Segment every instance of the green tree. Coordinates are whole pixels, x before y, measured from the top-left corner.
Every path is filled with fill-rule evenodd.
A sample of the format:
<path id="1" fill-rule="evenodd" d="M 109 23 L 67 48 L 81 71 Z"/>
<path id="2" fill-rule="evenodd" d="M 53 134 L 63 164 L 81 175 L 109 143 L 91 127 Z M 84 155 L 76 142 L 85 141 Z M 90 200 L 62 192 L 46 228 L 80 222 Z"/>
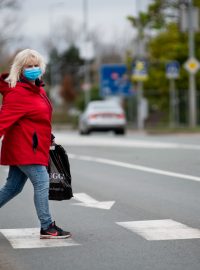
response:
<path id="1" fill-rule="evenodd" d="M 73 45 L 66 50 L 62 53 L 59 54 L 55 47 L 53 50 L 51 50 L 49 58 L 49 63 L 47 67 L 46 80 L 50 85 L 60 84 L 60 94 L 65 101 L 69 104 L 72 104 L 80 110 L 83 110 L 85 105 L 84 94 L 81 88 L 84 81 L 84 62 L 81 58 L 79 54 L 79 50 Z M 102 98 L 99 95 L 99 87 L 94 83 L 91 89 L 91 100 L 97 100 Z M 95 73 L 91 68 L 90 73 L 91 81 L 95 81 Z"/>
<path id="2" fill-rule="evenodd" d="M 165 70 L 166 63 L 171 60 L 178 60 L 181 66 L 181 74 L 180 79 L 178 79 L 176 83 L 177 91 L 180 100 L 184 97 L 185 104 L 183 107 L 180 103 L 181 117 L 182 122 L 186 122 L 186 115 L 185 111 L 187 110 L 186 102 L 188 91 L 188 73 L 184 70 L 183 65 L 188 58 L 188 37 L 187 33 L 181 33 L 179 29 L 179 15 L 178 10 L 180 6 L 180 1 L 176 0 L 168 0 L 164 1 L 160 0 L 154 0 L 152 4 L 148 8 L 147 12 L 143 12 L 138 15 L 143 29 L 143 33 L 148 29 L 148 31 L 157 30 L 156 34 L 155 36 L 155 31 L 153 36 L 148 43 L 147 47 L 149 58 L 149 80 L 145 84 L 145 88 L 144 92 L 150 103 L 150 108 L 154 108 L 156 106 L 157 109 L 165 113 L 165 118 L 167 121 L 169 106 L 169 81 L 166 79 Z M 200 41 L 200 37 L 198 33 L 195 35 L 196 53 L 196 57 L 200 60 L 200 49 L 198 45 Z M 198 72 L 197 77 L 197 89 L 200 89 L 200 75 Z M 137 18 L 127 18 L 132 21 L 133 26 L 137 26 Z M 200 7 L 200 0 L 193 1 L 197 7 Z"/>

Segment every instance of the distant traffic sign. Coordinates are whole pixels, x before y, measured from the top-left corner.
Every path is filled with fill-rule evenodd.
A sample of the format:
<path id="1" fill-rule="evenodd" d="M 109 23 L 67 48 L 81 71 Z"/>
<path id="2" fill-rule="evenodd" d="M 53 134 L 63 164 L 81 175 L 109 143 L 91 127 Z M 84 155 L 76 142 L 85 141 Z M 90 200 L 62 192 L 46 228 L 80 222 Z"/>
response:
<path id="1" fill-rule="evenodd" d="M 192 74 L 196 74 L 199 69 L 200 69 L 200 65 L 199 61 L 195 58 L 191 57 L 193 58 L 189 58 L 184 65 L 184 67 L 188 72 Z"/>
<path id="2" fill-rule="evenodd" d="M 133 71 L 132 76 L 133 80 L 138 81 L 144 81 L 148 79 L 147 62 L 144 60 L 136 60 L 133 67 Z"/>
<path id="3" fill-rule="evenodd" d="M 172 62 L 168 62 L 166 65 L 166 77 L 169 79 L 177 79 L 179 77 L 180 69 L 180 65 L 178 61 L 170 61 Z"/>
<path id="4" fill-rule="evenodd" d="M 102 65 L 100 69 L 100 86 L 101 96 L 114 96 L 112 95 L 119 96 L 128 96 L 133 95 L 132 86 L 127 73 L 127 69 L 125 65 L 121 64 L 116 64 L 108 65 L 110 64 L 106 65 Z"/>

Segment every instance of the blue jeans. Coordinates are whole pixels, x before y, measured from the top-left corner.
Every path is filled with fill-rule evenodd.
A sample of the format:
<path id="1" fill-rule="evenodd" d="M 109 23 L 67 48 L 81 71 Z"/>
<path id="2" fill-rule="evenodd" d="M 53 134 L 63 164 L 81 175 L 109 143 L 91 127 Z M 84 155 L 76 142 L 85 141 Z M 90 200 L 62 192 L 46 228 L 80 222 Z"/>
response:
<path id="1" fill-rule="evenodd" d="M 46 167 L 41 165 L 23 165 L 21 166 L 10 166 L 9 172 L 6 183 L 3 188 L 0 189 L 0 209 L 4 205 L 14 197 L 21 192 L 28 178 L 29 178 L 34 188 L 34 202 L 37 214 L 41 224 L 41 228 L 46 229 L 52 222 L 51 216 L 49 210 L 49 202 L 48 198 L 49 190 L 49 176 Z"/>

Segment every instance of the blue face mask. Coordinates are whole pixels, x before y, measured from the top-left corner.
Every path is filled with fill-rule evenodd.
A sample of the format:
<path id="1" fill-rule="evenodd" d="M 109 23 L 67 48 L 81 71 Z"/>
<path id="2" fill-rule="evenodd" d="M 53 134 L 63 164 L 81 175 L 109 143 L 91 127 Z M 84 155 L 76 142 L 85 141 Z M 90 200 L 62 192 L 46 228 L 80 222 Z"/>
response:
<path id="1" fill-rule="evenodd" d="M 41 68 L 39 67 L 35 67 L 31 68 L 28 68 L 24 69 L 23 74 L 26 79 L 31 81 L 35 81 L 42 73 Z"/>

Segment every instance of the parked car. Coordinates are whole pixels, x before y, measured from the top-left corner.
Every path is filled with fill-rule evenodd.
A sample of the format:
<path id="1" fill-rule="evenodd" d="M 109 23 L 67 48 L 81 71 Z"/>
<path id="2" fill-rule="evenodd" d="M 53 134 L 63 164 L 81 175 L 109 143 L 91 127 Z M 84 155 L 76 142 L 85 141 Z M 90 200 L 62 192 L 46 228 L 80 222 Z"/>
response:
<path id="1" fill-rule="evenodd" d="M 94 131 L 112 131 L 116 133 L 114 134 L 121 134 L 121 135 L 125 134 L 126 128 L 126 119 L 124 111 L 120 105 L 116 102 L 104 101 L 93 101 L 88 104 L 88 105 L 85 110 L 80 116 L 79 121 L 79 133 L 83 135 L 85 135 L 89 134 Z"/>

